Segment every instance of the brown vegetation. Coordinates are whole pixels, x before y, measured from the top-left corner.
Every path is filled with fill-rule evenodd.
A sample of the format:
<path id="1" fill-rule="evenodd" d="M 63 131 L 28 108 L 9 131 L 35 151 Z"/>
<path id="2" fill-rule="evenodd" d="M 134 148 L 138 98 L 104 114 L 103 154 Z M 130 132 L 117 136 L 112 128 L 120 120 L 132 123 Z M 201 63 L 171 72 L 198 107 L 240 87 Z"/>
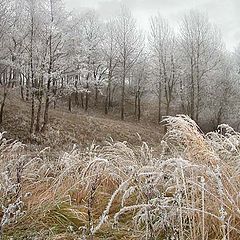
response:
<path id="1" fill-rule="evenodd" d="M 1 177 L 1 185 L 10 191 L 2 191 L 1 196 L 2 204 L 7 208 L 10 204 L 16 204 L 19 197 L 21 197 L 21 211 L 17 214 L 13 211 L 12 215 L 7 217 L 15 221 L 5 223 L 3 227 L 4 236 L 11 236 L 15 239 L 23 239 L 28 236 L 37 239 L 164 239 L 173 237 L 177 239 L 239 239 L 240 233 L 239 176 L 239 146 L 240 134 L 226 125 L 220 125 L 218 133 L 214 132 L 204 135 L 197 126 L 190 118 L 183 116 L 166 118 L 168 130 L 161 143 L 161 154 L 157 153 L 144 142 L 138 146 L 131 146 L 125 142 L 106 142 L 102 146 L 92 145 L 84 150 L 76 146 L 71 150 L 58 155 L 50 154 L 52 150 L 47 148 L 33 152 L 28 147 L 16 142 L 7 142 L 2 137 L 1 144 L 1 165 L 5 178 Z M 15 188 L 19 191 L 11 192 L 16 181 Z"/>

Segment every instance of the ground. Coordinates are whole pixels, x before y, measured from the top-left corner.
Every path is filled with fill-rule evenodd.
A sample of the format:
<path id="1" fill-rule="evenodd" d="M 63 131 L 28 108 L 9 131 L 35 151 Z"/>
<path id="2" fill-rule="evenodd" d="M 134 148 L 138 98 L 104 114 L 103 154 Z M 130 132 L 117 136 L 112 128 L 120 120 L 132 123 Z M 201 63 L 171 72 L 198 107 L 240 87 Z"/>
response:
<path id="1" fill-rule="evenodd" d="M 7 102 L 2 129 L 7 132 L 4 137 L 21 140 L 24 144 L 18 142 L 1 140 L 0 166 L 2 170 L 0 181 L 1 188 L 0 205 L 5 207 L 0 209 L 1 219 L 8 219 L 3 228 L 3 239 L 62 240 L 74 240 L 85 239 L 94 240 L 107 239 L 111 240 L 162 239 L 181 239 L 207 239 L 211 240 L 222 239 L 239 239 L 239 214 L 240 164 L 239 150 L 240 134 L 234 131 L 226 125 L 226 134 L 214 132 L 206 134 L 200 131 L 196 123 L 184 115 L 167 118 L 168 128 L 162 142 L 162 126 L 144 121 L 137 122 L 128 117 L 126 121 L 118 121 L 119 114 L 106 116 L 91 110 L 87 113 L 75 108 L 73 113 L 68 112 L 65 104 L 58 104 L 56 109 L 50 109 L 50 119 L 48 129 L 42 134 L 29 135 L 30 103 L 19 100 L 19 95 L 10 94 Z M 116 141 L 109 143 L 103 143 L 111 138 Z M 156 227 L 149 230 L 150 225 Z M 93 146 L 93 142 L 99 146 Z M 75 143 L 76 148 L 72 148 Z"/>
<path id="2" fill-rule="evenodd" d="M 120 117 L 116 114 L 114 115 L 106 115 L 94 112 L 90 110 L 90 112 L 86 112 L 81 109 L 74 109 L 73 112 L 69 112 L 64 104 L 60 104 L 56 109 L 51 108 L 49 113 L 50 121 L 47 133 L 41 136 L 43 141 L 37 142 L 41 144 L 44 143 L 46 144 L 51 142 L 51 146 L 56 146 L 74 143 L 84 146 L 88 146 L 93 142 L 100 145 L 102 142 L 111 138 L 115 141 L 126 141 L 133 145 L 139 145 L 143 140 L 152 146 L 156 146 L 160 143 L 162 135 L 162 127 L 155 123 L 150 123 L 145 120 L 138 122 L 135 120 L 130 120 L 122 121 L 118 119 Z M 30 115 L 31 107 L 30 103 L 20 100 L 16 94 L 11 94 L 8 98 L 5 108 L 3 125 L 1 127 L 1 131 L 6 131 L 9 138 L 18 139 L 24 142 L 28 142 L 29 138 Z"/>
<path id="3" fill-rule="evenodd" d="M 101 145 L 106 141 L 127 141 L 128 145 L 137 146 L 141 146 L 142 142 L 146 142 L 151 146 L 156 148 L 160 144 L 162 135 L 162 127 L 157 124 L 149 123 L 143 120 L 139 122 L 132 120 L 121 121 L 118 114 L 114 114 L 106 115 L 92 111 L 86 112 L 80 109 L 74 108 L 73 112 L 69 112 L 65 104 L 59 104 L 56 109 L 51 108 L 49 114 L 49 125 L 47 131 L 43 134 L 34 135 L 30 138 L 29 130 L 30 122 L 31 104 L 20 99 L 16 92 L 8 96 L 5 108 L 3 123 L 0 127 L 0 131 L 6 131 L 4 136 L 10 139 L 15 139 L 20 141 L 27 145 L 28 154 L 35 156 L 39 150 L 49 146 L 51 150 L 49 152 L 48 159 L 53 159 L 57 160 L 65 150 L 69 153 L 69 149 L 75 144 L 79 145 L 83 148 L 87 148 L 93 143 Z M 25 239 L 26 235 L 30 239 L 38 239 L 35 235 L 30 236 L 30 232 L 23 227 L 30 224 L 28 217 L 26 219 L 27 224 L 19 224 L 17 228 L 15 225 L 6 229 L 6 236 L 14 236 L 14 239 Z M 43 186 L 41 184 L 33 186 L 36 191 L 33 195 L 33 199 L 40 194 L 46 191 L 47 186 Z M 50 217 L 44 214 L 43 222 L 47 221 L 55 217 L 54 202 L 48 205 L 52 212 L 49 213 Z M 60 231 L 60 234 L 57 234 L 48 239 L 77 239 Z M 33 235 L 42 227 L 34 223 L 30 228 Z M 56 214 L 62 213 L 63 209 L 56 209 Z M 116 234 L 116 238 L 104 237 L 104 239 L 120 239 Z M 104 208 L 107 203 L 105 198 Z M 103 197 L 101 197 L 101 202 L 103 202 Z M 30 187 L 26 187 L 30 191 Z M 37 198 L 37 202 L 41 201 Z M 32 226 L 35 230 L 31 229 Z"/>

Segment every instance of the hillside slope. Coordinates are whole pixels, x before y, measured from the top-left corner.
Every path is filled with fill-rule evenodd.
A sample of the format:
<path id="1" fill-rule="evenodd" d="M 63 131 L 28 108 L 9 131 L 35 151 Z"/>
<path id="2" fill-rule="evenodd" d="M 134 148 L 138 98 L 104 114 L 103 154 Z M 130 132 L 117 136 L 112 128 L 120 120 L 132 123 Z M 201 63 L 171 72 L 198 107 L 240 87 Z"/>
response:
<path id="1" fill-rule="evenodd" d="M 124 121 L 118 120 L 117 117 L 107 116 L 94 113 L 87 113 L 80 109 L 74 109 L 73 113 L 68 111 L 65 106 L 59 106 L 55 109 L 51 108 L 49 114 L 50 118 L 49 125 L 47 132 L 39 138 L 36 138 L 37 143 L 42 144 L 49 144 L 54 147 L 72 143 L 76 143 L 83 146 L 87 146 L 93 142 L 99 144 L 102 142 L 111 138 L 117 141 L 126 141 L 134 145 L 138 144 L 144 141 L 153 146 L 160 144 L 162 133 L 162 129 L 159 125 L 147 123 L 148 122 Z M 28 142 L 29 138 L 30 113 L 31 109 L 30 103 L 24 102 L 14 95 L 8 97 L 5 108 L 3 125 L 1 127 L 1 131 L 6 131 L 8 136 L 11 138 L 18 139 L 24 142 Z"/>

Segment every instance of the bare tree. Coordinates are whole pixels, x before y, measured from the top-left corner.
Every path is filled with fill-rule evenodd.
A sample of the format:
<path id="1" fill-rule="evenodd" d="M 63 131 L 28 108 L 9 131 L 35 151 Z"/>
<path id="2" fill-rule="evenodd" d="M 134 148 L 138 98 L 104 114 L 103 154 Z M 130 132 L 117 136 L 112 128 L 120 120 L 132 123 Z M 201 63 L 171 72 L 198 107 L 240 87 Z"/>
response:
<path id="1" fill-rule="evenodd" d="M 150 66 L 149 68 L 150 63 L 149 58 L 149 54 L 145 53 L 143 53 L 136 63 L 132 71 L 133 79 L 131 84 L 133 85 L 134 99 L 134 112 L 137 120 L 140 121 L 142 114 L 142 101 L 143 95 L 147 93 L 151 86 L 150 85 Z"/>
<path id="2" fill-rule="evenodd" d="M 45 56 L 45 61 L 43 64 L 43 69 L 44 73 L 43 77 L 45 88 L 45 100 L 43 118 L 43 123 L 41 131 L 45 130 L 48 123 L 49 117 L 49 107 L 51 102 L 52 102 L 56 95 L 57 82 L 61 79 L 62 74 L 65 72 L 66 66 L 67 53 L 65 51 L 64 47 L 67 40 L 65 37 L 66 32 L 64 32 L 65 28 L 64 27 L 67 20 L 67 15 L 63 8 L 63 4 L 61 0 L 49 0 L 46 8 L 46 20 L 44 23 L 46 31 L 46 35 Z"/>
<path id="3" fill-rule="evenodd" d="M 0 4 L 0 43 L 1 41 L 0 50 L 0 83 L 2 87 L 3 85 L 3 97 L 1 97 L 0 106 L 0 124 L 2 124 L 3 120 L 3 115 L 5 103 L 7 95 L 7 69 L 6 65 L 2 62 L 5 58 L 6 57 L 4 49 L 5 49 L 5 40 L 6 30 L 8 26 L 8 16 L 9 8 L 8 1 L 1 1 Z"/>
<path id="4" fill-rule="evenodd" d="M 150 30 L 149 41 L 152 58 L 153 78 L 153 89 L 156 94 L 158 98 L 158 122 L 161 122 L 162 118 L 162 109 L 163 101 L 165 104 L 165 114 L 169 116 L 170 110 L 170 105 L 173 99 L 174 88 L 176 84 L 179 77 L 177 62 L 177 51 L 176 42 L 174 34 L 167 21 L 159 15 L 151 18 L 150 23 Z"/>
<path id="5" fill-rule="evenodd" d="M 105 100 L 104 104 L 105 114 L 107 114 L 111 106 L 112 108 L 112 100 L 114 79 L 116 79 L 116 77 L 117 71 L 116 71 L 119 61 L 119 56 L 117 48 L 117 40 L 115 35 L 117 30 L 116 27 L 116 21 L 112 20 L 111 20 L 105 24 L 105 33 L 102 48 L 104 60 L 106 64 L 107 70 L 107 80 L 106 93 Z"/>
<path id="6" fill-rule="evenodd" d="M 27 37 L 27 33 L 25 25 L 24 11 L 21 11 L 19 2 L 11 1 L 8 2 L 4 1 L 1 4 L 0 16 L 1 20 L 0 29 L 1 50 L 0 61 L 1 74 L 0 78 L 2 78 L 1 84 L 3 85 L 3 97 L 1 102 L 0 115 L 0 120 L 2 123 L 3 117 L 3 113 L 8 93 L 10 88 L 16 87 L 17 83 L 20 78 L 20 71 L 21 59 L 23 55 L 24 51 L 24 41 Z"/>
<path id="7" fill-rule="evenodd" d="M 121 86 L 121 119 L 124 120 L 125 108 L 125 94 L 126 80 L 127 76 L 134 65 L 138 59 L 142 52 L 143 46 L 143 39 L 142 34 L 138 30 L 136 26 L 136 21 L 132 16 L 130 11 L 126 7 L 122 6 L 120 14 L 116 19 L 116 32 L 117 48 L 119 52 L 119 64 L 120 68 Z"/>
<path id="8" fill-rule="evenodd" d="M 100 51 L 99 49 L 101 38 L 101 28 L 98 16 L 96 12 L 94 11 L 87 11 L 83 16 L 81 20 L 81 24 L 83 37 L 82 44 L 82 54 L 81 63 L 82 71 L 84 72 L 85 88 L 85 109 L 87 112 L 89 105 L 89 97 L 91 89 L 90 89 L 92 84 L 96 78 L 96 75 L 94 79 L 94 70 L 96 74 L 96 69 L 103 64 L 99 63 L 99 55 Z"/>
<path id="9" fill-rule="evenodd" d="M 180 41 L 182 56 L 182 60 L 183 68 L 185 71 L 185 81 L 183 84 L 188 91 L 189 97 L 187 100 L 186 112 L 191 116 L 191 118 L 197 121 L 199 120 L 199 116 L 201 109 L 201 94 L 202 86 L 207 83 L 209 74 L 216 69 L 220 61 L 221 47 L 222 49 L 221 37 L 218 30 L 210 23 L 208 17 L 204 15 L 197 11 L 191 11 L 185 15 L 182 21 L 180 28 Z"/>

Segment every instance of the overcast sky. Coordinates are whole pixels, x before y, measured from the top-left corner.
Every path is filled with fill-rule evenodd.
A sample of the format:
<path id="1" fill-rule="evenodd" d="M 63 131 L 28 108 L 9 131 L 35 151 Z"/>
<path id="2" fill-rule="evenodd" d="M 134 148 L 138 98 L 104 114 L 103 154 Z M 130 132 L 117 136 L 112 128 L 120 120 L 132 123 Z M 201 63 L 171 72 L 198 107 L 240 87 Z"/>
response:
<path id="1" fill-rule="evenodd" d="M 229 50 L 234 50 L 240 41 L 240 0 L 65 0 L 67 8 L 70 9 L 80 10 L 87 8 L 93 8 L 97 9 L 103 18 L 109 18 L 117 12 L 122 2 L 131 9 L 139 24 L 145 30 L 147 30 L 150 17 L 159 12 L 162 16 L 167 18 L 172 26 L 176 27 L 185 11 L 192 9 L 198 9 L 208 14 L 211 21 L 216 24 L 221 30 L 226 46 Z"/>

